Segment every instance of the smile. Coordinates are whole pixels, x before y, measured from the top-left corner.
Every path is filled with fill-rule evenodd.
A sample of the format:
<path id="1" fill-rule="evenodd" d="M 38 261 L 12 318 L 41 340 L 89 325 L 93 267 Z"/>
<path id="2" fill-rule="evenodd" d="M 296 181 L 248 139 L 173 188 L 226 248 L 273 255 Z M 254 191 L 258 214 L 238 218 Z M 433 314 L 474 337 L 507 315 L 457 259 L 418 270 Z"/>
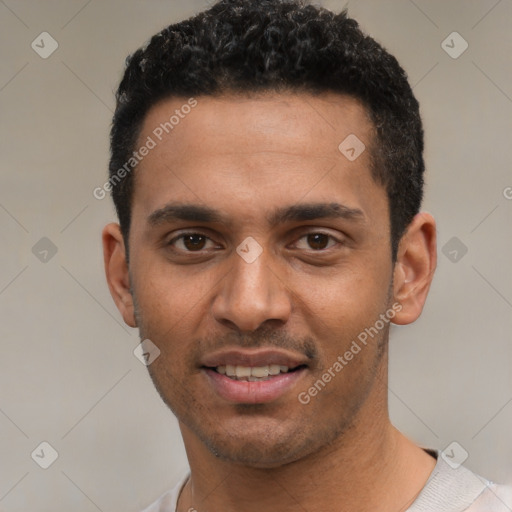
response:
<path id="1" fill-rule="evenodd" d="M 288 366 L 273 364 L 272 365 L 249 367 L 250 366 L 234 365 L 216 366 L 215 371 L 220 374 L 235 380 L 252 382 L 268 380 L 273 377 L 282 373 L 287 373 L 289 370 Z"/>
<path id="2" fill-rule="evenodd" d="M 210 368 L 203 367 L 202 370 L 207 379 L 207 385 L 213 390 L 216 395 L 227 402 L 239 404 L 259 404 L 273 402 L 283 397 L 299 385 L 299 380 L 306 375 L 307 368 L 304 364 L 291 369 L 286 366 L 272 365 L 253 367 L 227 365 Z"/>

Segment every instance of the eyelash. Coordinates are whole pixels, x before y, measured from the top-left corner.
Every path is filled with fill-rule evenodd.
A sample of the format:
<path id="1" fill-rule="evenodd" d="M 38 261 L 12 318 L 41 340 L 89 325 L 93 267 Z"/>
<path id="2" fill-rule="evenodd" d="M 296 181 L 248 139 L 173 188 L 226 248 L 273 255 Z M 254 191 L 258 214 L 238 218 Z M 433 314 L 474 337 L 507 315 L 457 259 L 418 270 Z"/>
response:
<path id="1" fill-rule="evenodd" d="M 188 236 L 196 235 L 204 238 L 210 241 L 212 241 L 210 237 L 200 232 L 191 231 L 189 232 L 184 232 L 170 240 L 166 245 L 171 246 L 177 241 L 183 239 Z M 313 231 L 304 234 L 297 240 L 301 240 L 311 235 L 322 235 L 326 236 L 332 241 L 336 242 L 335 246 L 336 245 L 343 243 L 332 235 L 321 231 Z M 317 250 L 313 249 L 310 249 L 311 252 L 318 253 L 326 252 L 334 247 L 334 245 L 330 245 L 332 246 L 326 248 Z M 190 254 L 194 254 L 195 253 L 200 254 L 204 249 L 196 251 L 190 251 L 186 249 L 179 249 L 179 251 L 183 251 Z"/>

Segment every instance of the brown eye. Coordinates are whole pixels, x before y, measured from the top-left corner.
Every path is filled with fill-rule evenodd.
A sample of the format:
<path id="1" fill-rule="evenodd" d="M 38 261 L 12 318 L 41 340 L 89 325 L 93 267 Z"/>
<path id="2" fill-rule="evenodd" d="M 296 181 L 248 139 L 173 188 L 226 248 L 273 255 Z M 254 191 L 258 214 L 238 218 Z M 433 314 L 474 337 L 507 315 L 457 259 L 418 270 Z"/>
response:
<path id="1" fill-rule="evenodd" d="M 325 249 L 328 246 L 330 238 L 328 235 L 320 233 L 313 234 L 307 235 L 308 244 L 312 249 L 319 250 Z"/>
<path id="2" fill-rule="evenodd" d="M 208 248 L 208 243 L 213 244 L 213 241 L 208 237 L 202 234 L 198 233 L 184 233 L 170 241 L 168 244 L 179 251 L 186 252 L 198 252 Z"/>
<path id="3" fill-rule="evenodd" d="M 203 249 L 206 241 L 206 237 L 196 234 L 186 235 L 183 238 L 183 243 L 186 248 L 191 251 Z"/>
<path id="4" fill-rule="evenodd" d="M 319 251 L 327 250 L 335 246 L 340 242 L 333 237 L 333 236 L 326 233 L 318 232 L 306 234 L 299 239 L 295 246 L 296 248 L 305 250 L 321 252 Z"/>

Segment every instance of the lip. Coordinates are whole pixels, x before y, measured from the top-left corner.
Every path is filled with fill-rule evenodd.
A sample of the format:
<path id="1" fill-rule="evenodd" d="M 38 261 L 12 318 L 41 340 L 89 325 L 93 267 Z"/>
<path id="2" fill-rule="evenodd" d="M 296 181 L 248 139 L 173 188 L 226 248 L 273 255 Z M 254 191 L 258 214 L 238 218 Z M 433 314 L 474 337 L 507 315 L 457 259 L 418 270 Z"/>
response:
<path id="1" fill-rule="evenodd" d="M 226 365 L 256 367 L 270 365 L 275 365 L 286 366 L 291 369 L 299 366 L 308 364 L 308 359 L 304 356 L 299 355 L 288 351 L 277 349 L 240 349 L 232 348 L 218 351 L 205 356 L 200 363 L 202 367 L 213 368 Z"/>
<path id="2" fill-rule="evenodd" d="M 227 348 L 209 354 L 201 360 L 201 371 L 207 378 L 209 384 L 217 395 L 229 402 L 241 404 L 247 404 L 268 403 L 276 400 L 291 390 L 305 374 L 309 361 L 306 356 L 285 350 L 273 348 L 244 349 L 238 348 Z M 298 369 L 272 376 L 268 380 L 254 381 L 241 381 L 232 379 L 216 372 L 214 368 L 227 365 L 254 367 L 259 367 L 269 365 L 275 365 L 286 366 L 290 369 Z"/>
<path id="3" fill-rule="evenodd" d="M 289 392 L 305 374 L 307 368 L 303 367 L 294 371 L 286 373 L 282 373 L 272 377 L 267 380 L 257 381 L 238 381 L 221 374 L 210 368 L 201 368 L 214 391 L 222 398 L 229 402 L 241 404 L 255 404 L 272 402 Z"/>

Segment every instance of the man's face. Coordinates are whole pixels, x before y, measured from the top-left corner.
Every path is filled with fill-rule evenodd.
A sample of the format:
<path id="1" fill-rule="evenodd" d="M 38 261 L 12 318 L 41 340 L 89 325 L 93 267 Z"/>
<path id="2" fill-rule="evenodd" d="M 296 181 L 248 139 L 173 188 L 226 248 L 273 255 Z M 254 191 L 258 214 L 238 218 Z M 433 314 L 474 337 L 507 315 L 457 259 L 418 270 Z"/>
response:
<path id="1" fill-rule="evenodd" d="M 369 148 L 353 161 L 350 146 L 344 155 L 337 146 L 353 133 L 368 147 L 372 139 L 372 126 L 358 101 L 335 94 L 322 96 L 266 94 L 258 97 L 197 97 L 197 104 L 160 142 L 154 133 L 188 101 L 174 98 L 158 104 L 147 114 L 137 148 L 151 137 L 157 144 L 136 168 L 130 237 L 130 277 L 141 338 L 149 338 L 162 353 L 148 368 L 155 386 L 183 426 L 221 458 L 260 467 L 270 467 L 290 462 L 318 450 L 375 409 L 376 396 L 383 398 L 376 376 L 384 364 L 386 328 L 379 331 L 335 376 L 305 405 L 297 396 L 312 387 L 351 345 L 361 332 L 374 324 L 393 302 L 390 292 L 393 272 L 390 243 L 387 193 L 371 178 Z M 259 376 L 281 365 L 290 369 L 262 381 L 247 381 L 247 367 L 252 367 Z M 243 376 L 238 381 L 223 374 L 226 366 Z M 183 206 L 198 207 L 202 211 L 174 208 Z"/>

